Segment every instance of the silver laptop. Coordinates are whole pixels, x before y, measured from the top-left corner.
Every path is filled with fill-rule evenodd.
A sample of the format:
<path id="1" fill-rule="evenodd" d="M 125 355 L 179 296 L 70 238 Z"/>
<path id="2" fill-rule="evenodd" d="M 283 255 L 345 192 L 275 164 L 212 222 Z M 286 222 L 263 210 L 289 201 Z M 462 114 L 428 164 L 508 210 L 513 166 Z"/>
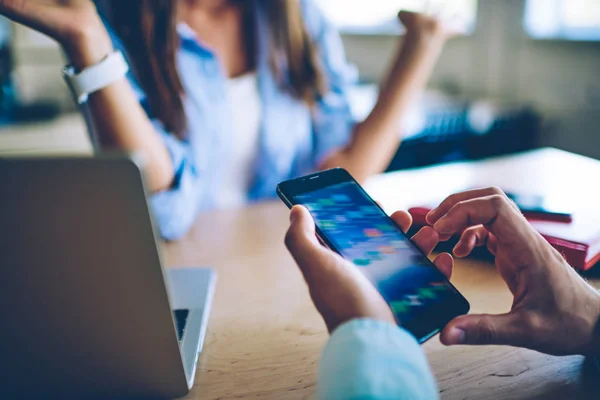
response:
<path id="1" fill-rule="evenodd" d="M 186 395 L 193 383 L 198 355 L 202 349 L 215 282 L 215 271 L 198 268 L 164 269 L 161 262 L 140 171 L 130 159 L 116 157 L 100 158 L 24 159 L 0 159 L 0 353 L 3 366 L 0 370 L 0 398 L 64 398 L 117 397 L 171 398 Z"/>

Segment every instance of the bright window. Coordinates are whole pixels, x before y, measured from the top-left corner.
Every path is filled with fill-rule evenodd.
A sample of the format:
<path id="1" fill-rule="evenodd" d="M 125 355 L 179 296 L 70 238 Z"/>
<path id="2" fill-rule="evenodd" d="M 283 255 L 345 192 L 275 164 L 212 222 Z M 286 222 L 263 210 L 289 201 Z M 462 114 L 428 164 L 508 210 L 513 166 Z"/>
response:
<path id="1" fill-rule="evenodd" d="M 525 17 L 525 27 L 530 36 L 541 39 L 591 40 L 600 40 L 600 0 L 528 0 L 527 3 Z"/>
<path id="2" fill-rule="evenodd" d="M 338 25 L 341 30 L 345 32 L 364 34 L 401 33 L 397 19 L 398 10 L 441 12 L 444 15 L 450 17 L 457 16 L 472 30 L 475 26 L 477 10 L 477 0 L 356 0 L 318 0 L 321 7 L 331 20 Z"/>

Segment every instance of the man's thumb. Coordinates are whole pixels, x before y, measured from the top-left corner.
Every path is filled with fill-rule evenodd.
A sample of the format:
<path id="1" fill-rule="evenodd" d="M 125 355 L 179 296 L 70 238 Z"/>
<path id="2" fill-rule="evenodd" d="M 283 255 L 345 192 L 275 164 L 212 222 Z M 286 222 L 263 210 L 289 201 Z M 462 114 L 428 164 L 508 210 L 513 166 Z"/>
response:
<path id="1" fill-rule="evenodd" d="M 316 236 L 314 221 L 307 209 L 301 206 L 296 206 L 291 210 L 290 221 L 290 226 L 285 238 L 285 244 L 303 272 L 306 274 L 307 270 L 311 268 L 325 257 L 330 255 L 319 242 Z"/>
<path id="2" fill-rule="evenodd" d="M 443 331 L 440 338 L 441 342 L 447 346 L 454 345 L 522 345 L 523 341 L 523 334 L 517 316 L 509 313 L 510 314 L 492 315 L 485 314 L 479 315 L 468 315 L 459 317 L 450 322 Z"/>
<path id="3" fill-rule="evenodd" d="M 288 248 L 292 251 L 297 248 L 304 250 L 308 247 L 312 247 L 320 244 L 316 236 L 316 231 L 314 219 L 309 212 L 304 206 L 295 206 L 291 209 L 290 218 L 290 226 L 286 235 L 285 241 Z"/>

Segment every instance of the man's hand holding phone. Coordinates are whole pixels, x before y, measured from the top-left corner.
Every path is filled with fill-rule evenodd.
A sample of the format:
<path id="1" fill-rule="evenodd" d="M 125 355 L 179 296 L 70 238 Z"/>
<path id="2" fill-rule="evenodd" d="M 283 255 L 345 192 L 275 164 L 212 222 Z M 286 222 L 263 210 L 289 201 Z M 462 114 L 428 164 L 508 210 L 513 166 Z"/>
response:
<path id="1" fill-rule="evenodd" d="M 345 314 L 337 315 L 337 305 L 330 314 L 321 305 L 331 304 L 324 298 L 343 297 L 343 289 L 349 281 L 366 290 L 377 294 L 374 298 L 386 300 L 385 315 L 389 316 L 390 308 L 394 318 L 385 318 L 399 323 L 421 343 L 435 335 L 456 316 L 466 314 L 470 308 L 468 302 L 451 284 L 440 268 L 450 273 L 452 258 L 447 254 L 438 259 L 439 266 L 434 265 L 427 257 L 438 242 L 437 233 L 431 228 L 424 230 L 412 241 L 404 233 L 411 223 L 410 217 L 405 213 L 397 213 L 394 219 L 389 217 L 347 171 L 337 168 L 283 182 L 278 185 L 277 191 L 282 200 L 290 207 L 301 205 L 307 208 L 294 211 L 293 221 L 308 212 L 302 235 L 298 234 L 297 227 L 292 226 L 287 242 L 304 272 L 318 307 L 326 318 L 331 329 L 348 319 Z M 342 256 L 317 258 L 331 253 L 316 252 L 313 247 L 322 242 L 333 252 Z M 351 292 L 342 303 L 366 305 L 355 301 L 355 293 Z M 329 293 L 323 289 L 313 290 L 312 281 L 323 282 Z M 345 266 L 330 271 L 320 265 Z M 368 317 L 368 313 L 358 312 L 351 317 Z M 298 243 L 314 245 L 297 250 Z M 307 236 L 313 237 L 311 242 L 300 241 Z M 333 276 L 325 276 L 323 271 L 331 272 Z M 360 282 L 353 275 L 361 275 Z M 318 266 L 316 272 L 312 269 L 314 265 Z M 318 276 L 319 280 L 312 279 L 313 275 Z M 338 277 L 341 282 L 333 284 Z M 384 313 L 375 313 L 377 318 Z M 331 313 L 334 318 L 327 318 Z M 314 239 L 315 234 L 320 240 Z"/>
<path id="2" fill-rule="evenodd" d="M 306 208 L 302 206 L 296 206 L 291 209 L 290 219 L 291 223 L 285 239 L 285 243 L 298 265 L 308 285 L 313 302 L 324 320 L 330 333 L 344 323 L 354 319 L 365 318 L 386 321 L 396 325 L 395 319 L 388 305 L 370 281 L 359 271 L 355 265 L 321 245 L 316 235 L 314 220 Z M 424 253 L 430 254 L 438 243 L 438 234 L 430 227 L 426 227 L 411 239 Z M 434 260 L 435 264 L 449 279 L 452 273 L 453 261 L 451 254 L 443 253 Z M 412 225 L 412 218 L 407 212 L 398 211 L 392 217 L 405 233 Z"/>
<path id="3" fill-rule="evenodd" d="M 445 345 L 468 344 L 494 344 L 524 347 L 551 354 L 600 354 L 600 294 L 579 276 L 564 260 L 527 222 L 511 201 L 498 189 L 493 188 L 466 192 L 451 196 L 428 215 L 428 221 L 433 227 L 423 228 L 412 240 L 428 255 L 440 239 L 459 232 L 464 232 L 453 253 L 458 257 L 465 257 L 477 246 L 487 246 L 496 257 L 496 266 L 514 296 L 514 302 L 510 312 L 502 315 L 465 315 L 456 318 L 447 325 L 440 336 Z M 321 246 L 315 235 L 314 223 L 308 211 L 302 207 L 294 207 L 291 216 L 291 225 L 285 242 L 300 267 L 309 287 L 312 299 L 331 332 L 341 324 L 355 318 L 369 318 L 396 323 L 389 307 L 374 287 L 354 265 L 335 253 Z M 434 263 L 448 278 L 451 274 L 453 261 L 449 254 L 441 254 Z M 398 212 L 392 218 L 406 232 L 412 222 L 408 213 Z"/>

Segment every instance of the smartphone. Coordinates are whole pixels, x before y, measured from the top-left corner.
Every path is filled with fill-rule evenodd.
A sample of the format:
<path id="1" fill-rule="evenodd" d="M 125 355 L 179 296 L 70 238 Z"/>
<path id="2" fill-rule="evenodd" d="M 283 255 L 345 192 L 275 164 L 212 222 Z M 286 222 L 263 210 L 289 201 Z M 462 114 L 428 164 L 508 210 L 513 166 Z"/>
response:
<path id="1" fill-rule="evenodd" d="M 571 223 L 573 218 L 571 212 L 563 208 L 558 207 L 542 196 L 536 195 L 525 195 L 506 192 L 505 194 L 514 202 L 526 218 L 530 220 L 552 221 L 555 222 Z"/>
<path id="2" fill-rule="evenodd" d="M 468 302 L 426 256 L 402 231 L 351 176 L 346 170 L 337 168 L 280 183 L 277 188 L 278 195 L 288 207 L 303 205 L 308 209 L 315 221 L 317 234 L 324 244 L 356 265 L 360 270 L 375 286 L 390 306 L 399 325 L 411 332 L 421 344 L 436 334 L 455 317 L 468 313 L 470 307 Z"/>

